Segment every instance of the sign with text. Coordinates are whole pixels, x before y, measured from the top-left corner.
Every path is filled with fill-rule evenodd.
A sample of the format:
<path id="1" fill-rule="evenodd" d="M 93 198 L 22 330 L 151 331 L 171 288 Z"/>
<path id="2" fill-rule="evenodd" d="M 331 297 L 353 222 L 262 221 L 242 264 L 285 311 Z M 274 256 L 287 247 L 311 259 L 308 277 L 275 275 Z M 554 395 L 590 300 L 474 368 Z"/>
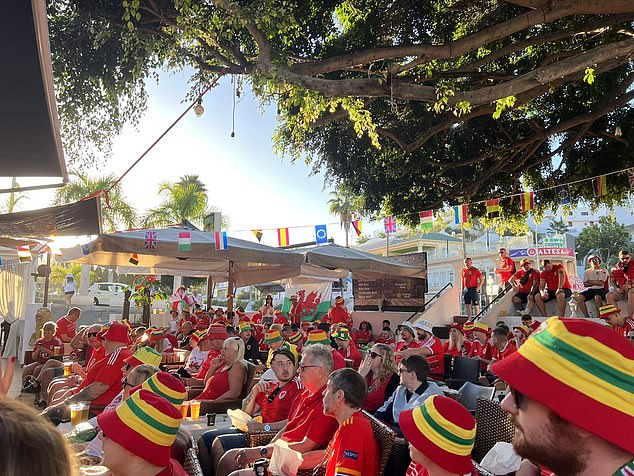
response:
<path id="1" fill-rule="evenodd" d="M 427 290 L 427 279 L 417 278 L 399 278 L 395 279 L 353 279 L 354 310 L 377 310 L 400 311 L 415 311 L 421 308 L 425 302 L 425 294 Z M 427 257 L 425 252 L 389 257 L 417 266 L 427 269 Z"/>
<path id="2" fill-rule="evenodd" d="M 520 249 L 511 249 L 509 252 L 509 256 L 512 258 L 532 257 L 536 257 L 539 252 L 539 257 L 550 257 L 554 256 L 569 257 L 575 257 L 575 253 L 572 249 L 568 248 L 554 247 L 539 247 L 538 249 L 534 248 Z"/>

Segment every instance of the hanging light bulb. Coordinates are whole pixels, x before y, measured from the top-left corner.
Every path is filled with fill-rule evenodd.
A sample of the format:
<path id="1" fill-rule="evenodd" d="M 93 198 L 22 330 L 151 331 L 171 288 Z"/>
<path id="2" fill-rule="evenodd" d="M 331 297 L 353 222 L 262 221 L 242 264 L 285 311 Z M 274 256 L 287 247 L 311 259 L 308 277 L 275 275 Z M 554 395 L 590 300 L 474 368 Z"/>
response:
<path id="1" fill-rule="evenodd" d="M 194 112 L 197 117 L 201 117 L 204 113 L 204 108 L 202 105 L 202 99 L 199 98 L 195 107 L 194 108 Z"/>
<path id="2" fill-rule="evenodd" d="M 621 127 L 617 125 L 615 129 L 614 135 L 617 137 L 621 137 L 622 136 L 622 132 Z"/>

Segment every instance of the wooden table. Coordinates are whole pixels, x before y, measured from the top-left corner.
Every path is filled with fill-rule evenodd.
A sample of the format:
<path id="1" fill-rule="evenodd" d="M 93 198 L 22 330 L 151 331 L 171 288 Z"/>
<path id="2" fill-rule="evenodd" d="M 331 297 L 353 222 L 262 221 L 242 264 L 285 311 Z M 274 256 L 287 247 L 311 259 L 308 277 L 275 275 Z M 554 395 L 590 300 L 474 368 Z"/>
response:
<path id="1" fill-rule="evenodd" d="M 197 420 L 193 420 L 189 417 L 182 421 L 180 428 L 189 432 L 197 440 L 204 432 L 215 429 L 227 429 L 233 426 L 230 419 L 226 413 L 216 414 L 216 424 L 212 426 L 207 426 L 207 415 L 202 415 Z"/>

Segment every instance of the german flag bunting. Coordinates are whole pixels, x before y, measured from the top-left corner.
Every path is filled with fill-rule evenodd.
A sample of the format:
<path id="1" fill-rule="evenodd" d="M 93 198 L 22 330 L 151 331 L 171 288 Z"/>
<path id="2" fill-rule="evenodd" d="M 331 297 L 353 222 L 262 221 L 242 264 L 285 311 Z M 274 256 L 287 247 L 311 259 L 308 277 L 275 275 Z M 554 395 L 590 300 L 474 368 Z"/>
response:
<path id="1" fill-rule="evenodd" d="M 489 200 L 486 201 L 486 205 L 487 217 L 490 218 L 496 218 L 500 216 L 500 200 L 497 198 Z"/>

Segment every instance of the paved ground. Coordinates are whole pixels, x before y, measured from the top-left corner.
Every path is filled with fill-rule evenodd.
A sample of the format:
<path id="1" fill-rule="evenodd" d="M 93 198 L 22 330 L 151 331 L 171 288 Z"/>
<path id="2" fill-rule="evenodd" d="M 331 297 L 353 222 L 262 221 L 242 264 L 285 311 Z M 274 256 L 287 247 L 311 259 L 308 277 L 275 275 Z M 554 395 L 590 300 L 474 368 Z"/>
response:
<path id="1" fill-rule="evenodd" d="M 109 316 L 111 313 L 116 314 L 122 314 L 122 306 L 96 306 L 92 304 L 88 305 L 77 304 L 73 303 L 72 306 L 77 306 L 83 311 L 78 325 L 88 325 L 96 323 L 105 323 L 109 322 Z M 58 303 L 54 302 L 52 305 L 52 312 L 54 319 L 56 319 L 66 314 L 69 307 L 64 303 Z"/>

